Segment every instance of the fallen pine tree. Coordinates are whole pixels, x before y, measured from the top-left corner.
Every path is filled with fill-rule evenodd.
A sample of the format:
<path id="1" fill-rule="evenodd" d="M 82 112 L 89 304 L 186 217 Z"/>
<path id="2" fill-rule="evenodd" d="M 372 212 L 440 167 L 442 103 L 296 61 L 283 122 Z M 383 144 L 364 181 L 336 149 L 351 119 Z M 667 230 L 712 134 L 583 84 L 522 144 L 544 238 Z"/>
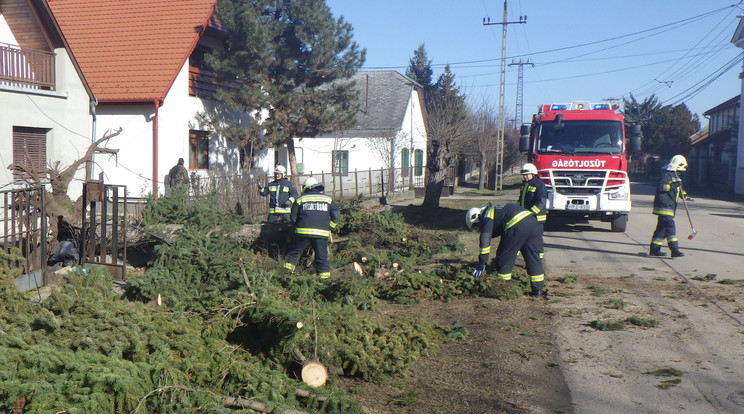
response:
<path id="1" fill-rule="evenodd" d="M 422 320 L 375 320 L 373 311 L 380 301 L 389 300 L 405 303 L 420 300 L 442 300 L 464 295 L 507 297 L 517 295 L 528 284 L 523 279 L 509 287 L 497 281 L 473 279 L 462 265 L 431 266 L 431 254 L 457 245 L 445 236 L 423 238 L 398 215 L 365 213 L 352 203 L 344 206 L 340 231 L 344 241 L 333 244 L 334 277 L 329 283 L 318 280 L 309 266 L 289 275 L 282 270 L 280 246 L 268 242 L 251 248 L 230 235 L 244 223 L 243 219 L 215 211 L 209 201 L 191 207 L 165 197 L 147 206 L 145 225 L 181 224 L 170 241 L 157 244 L 155 260 L 143 275 L 132 277 L 125 297 L 113 294 L 108 274 L 98 271 L 70 274 L 67 282 L 42 303 L 34 303 L 12 288 L 12 278 L 3 277 L 0 318 L 0 407 L 18 412 L 180 412 L 192 410 L 217 413 L 245 409 L 261 412 L 363 412 L 362 407 L 334 385 L 334 376 L 345 375 L 377 383 L 402 374 L 416 359 L 434 354 L 450 330 Z M 302 382 L 299 372 L 306 361 L 319 362 L 332 373 L 325 386 L 313 388 Z M 392 268 L 392 260 L 400 266 L 389 276 L 375 277 L 373 269 Z M 356 273 L 350 265 L 364 256 L 367 274 Z M 163 306 L 147 305 L 158 297 Z"/>

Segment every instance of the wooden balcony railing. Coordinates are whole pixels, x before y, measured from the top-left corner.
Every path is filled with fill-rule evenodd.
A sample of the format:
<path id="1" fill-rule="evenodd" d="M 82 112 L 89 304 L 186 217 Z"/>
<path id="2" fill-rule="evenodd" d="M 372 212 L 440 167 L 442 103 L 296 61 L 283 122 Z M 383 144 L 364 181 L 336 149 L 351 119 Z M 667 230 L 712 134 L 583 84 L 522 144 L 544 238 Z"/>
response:
<path id="1" fill-rule="evenodd" d="M 213 98 L 218 89 L 237 90 L 237 83 L 218 83 L 214 72 L 192 66 L 189 66 L 189 95 L 204 98 Z"/>
<path id="2" fill-rule="evenodd" d="M 26 88 L 51 90 L 55 90 L 55 56 L 53 52 L 49 52 L 0 43 L 0 85 L 21 87 Z"/>

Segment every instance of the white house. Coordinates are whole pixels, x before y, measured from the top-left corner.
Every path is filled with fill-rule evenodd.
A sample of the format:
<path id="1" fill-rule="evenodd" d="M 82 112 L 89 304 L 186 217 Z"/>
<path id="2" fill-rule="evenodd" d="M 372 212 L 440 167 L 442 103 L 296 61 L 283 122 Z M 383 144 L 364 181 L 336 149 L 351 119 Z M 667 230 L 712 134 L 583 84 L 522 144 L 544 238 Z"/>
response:
<path id="1" fill-rule="evenodd" d="M 121 129 L 121 133 L 109 141 L 106 146 L 120 150 L 117 155 L 98 155 L 93 176 L 103 171 L 105 183 L 125 185 L 130 196 L 137 197 L 163 192 L 165 177 L 180 157 L 184 159 L 186 168 L 197 174 L 238 172 L 241 154 L 238 146 L 218 136 L 197 120 L 197 113 L 213 110 L 216 103 L 210 98 L 216 89 L 214 74 L 204 71 L 201 58 L 207 50 L 221 46 L 224 33 L 214 19 L 215 0 L 151 0 L 147 2 L 65 0 L 47 0 L 97 101 L 92 116 L 96 138 L 100 138 L 107 132 Z M 246 121 L 250 121 L 249 116 L 241 115 Z"/>
<path id="2" fill-rule="evenodd" d="M 0 5 L 0 100 L 2 107 L 0 114 L 0 173 L 0 186 L 5 187 L 26 182 L 26 177 L 6 169 L 10 164 L 16 163 L 27 165 L 40 172 L 58 161 L 60 167 L 66 167 L 81 156 L 91 143 L 90 103 L 93 96 L 48 7 L 45 0 L 3 0 Z M 84 175 L 82 170 L 70 184 L 68 191 L 73 198 L 81 194 Z"/>
<path id="3" fill-rule="evenodd" d="M 356 118 L 356 125 L 348 130 L 336 131 L 315 137 L 295 137 L 294 142 L 300 176 L 312 175 L 318 178 L 322 176 L 346 177 L 350 182 L 354 172 L 374 171 L 395 169 L 394 178 L 398 186 L 403 183 L 421 187 L 424 183 L 427 138 L 423 90 L 422 86 L 406 76 L 395 71 L 359 71 L 352 79 L 359 94 L 359 111 Z M 264 168 L 271 170 L 275 161 L 287 165 L 286 149 L 279 148 L 272 160 L 266 160 Z M 385 179 L 391 177 L 386 170 Z M 362 174 L 364 180 L 368 175 Z"/>

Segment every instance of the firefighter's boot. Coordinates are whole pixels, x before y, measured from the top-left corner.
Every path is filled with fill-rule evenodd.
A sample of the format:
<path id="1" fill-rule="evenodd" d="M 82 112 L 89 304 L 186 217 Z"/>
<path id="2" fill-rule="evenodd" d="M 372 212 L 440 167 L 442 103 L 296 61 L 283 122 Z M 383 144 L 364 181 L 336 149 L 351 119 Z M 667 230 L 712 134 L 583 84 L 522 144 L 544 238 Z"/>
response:
<path id="1" fill-rule="evenodd" d="M 666 256 L 666 254 L 662 252 L 661 251 L 661 245 L 652 243 L 653 244 L 650 245 L 649 256 L 662 257 Z"/>
<path id="2" fill-rule="evenodd" d="M 685 256 L 685 254 L 679 250 L 679 246 L 678 241 L 668 242 L 669 247 L 671 251 L 671 257 L 681 257 Z"/>

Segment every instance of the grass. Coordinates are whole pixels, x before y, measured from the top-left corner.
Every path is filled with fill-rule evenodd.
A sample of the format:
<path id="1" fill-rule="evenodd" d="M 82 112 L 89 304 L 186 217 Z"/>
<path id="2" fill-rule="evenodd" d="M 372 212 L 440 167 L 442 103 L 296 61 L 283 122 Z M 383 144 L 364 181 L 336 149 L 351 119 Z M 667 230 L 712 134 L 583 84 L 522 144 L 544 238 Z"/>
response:
<path id="1" fill-rule="evenodd" d="M 590 322 L 590 326 L 598 330 L 603 331 L 615 331 L 624 330 L 625 326 L 624 322 L 620 321 L 607 320 L 598 319 Z"/>
<path id="2" fill-rule="evenodd" d="M 578 279 L 578 276 L 574 275 L 566 275 L 557 279 L 559 283 L 566 284 L 576 283 Z"/>
<path id="3" fill-rule="evenodd" d="M 637 326 L 644 327 L 658 327 L 659 324 L 657 320 L 653 319 L 649 319 L 640 317 L 636 315 L 633 315 L 625 319 L 626 322 Z"/>
<path id="4" fill-rule="evenodd" d="M 609 308 L 614 309 L 624 309 L 624 308 L 626 304 L 622 299 L 611 299 L 606 302 L 606 303 Z"/>
<path id="5" fill-rule="evenodd" d="M 656 386 L 661 389 L 666 389 L 671 388 L 681 383 L 681 378 L 675 378 L 673 379 L 665 380 L 660 383 L 660 384 Z"/>
<path id="6" fill-rule="evenodd" d="M 683 372 L 674 368 L 668 367 L 663 367 L 665 368 L 660 368 L 653 370 L 645 372 L 644 374 L 660 377 L 678 377 L 683 376 Z"/>
<path id="7" fill-rule="evenodd" d="M 387 404 L 391 405 L 405 407 L 419 405 L 422 403 L 420 399 L 420 391 L 416 390 L 409 390 L 397 396 Z"/>

